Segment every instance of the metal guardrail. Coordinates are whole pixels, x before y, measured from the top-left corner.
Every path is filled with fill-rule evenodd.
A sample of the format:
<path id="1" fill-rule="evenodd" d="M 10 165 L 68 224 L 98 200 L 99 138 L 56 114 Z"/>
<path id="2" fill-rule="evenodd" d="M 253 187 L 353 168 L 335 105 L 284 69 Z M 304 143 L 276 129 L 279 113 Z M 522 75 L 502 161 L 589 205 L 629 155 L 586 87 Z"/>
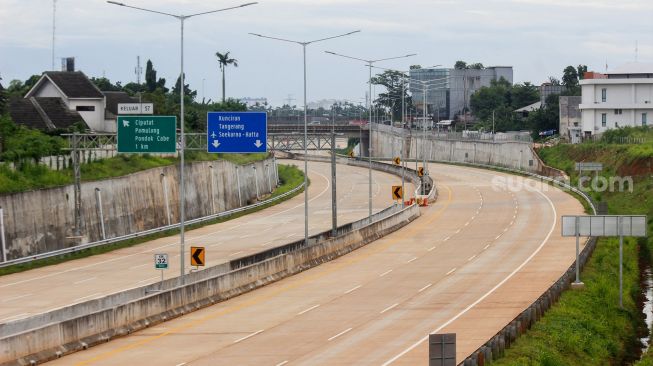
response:
<path id="1" fill-rule="evenodd" d="M 49 252 L 37 254 L 7 261 L 0 263 L 0 268 L 4 268 L 10 266 L 63 255 L 73 253 L 95 247 L 111 244 L 122 241 L 162 232 L 180 227 L 180 223 L 177 223 L 121 236 L 80 245 L 68 248 L 61 249 Z M 284 198 L 297 192 L 304 187 L 303 181 L 300 185 L 287 192 L 275 197 L 251 205 L 245 206 L 211 215 L 185 221 L 185 226 L 191 225 L 220 218 L 225 217 L 252 209 L 266 205 Z"/>

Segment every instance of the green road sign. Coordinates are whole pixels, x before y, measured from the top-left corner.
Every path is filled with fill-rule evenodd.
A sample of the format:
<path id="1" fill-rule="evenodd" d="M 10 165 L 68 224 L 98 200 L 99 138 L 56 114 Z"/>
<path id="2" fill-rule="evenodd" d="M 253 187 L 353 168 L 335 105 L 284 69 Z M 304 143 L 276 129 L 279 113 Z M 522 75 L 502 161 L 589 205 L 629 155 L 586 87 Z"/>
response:
<path id="1" fill-rule="evenodd" d="M 149 116 L 119 116 L 117 119 L 117 149 L 119 153 L 176 153 L 176 116 Z"/>

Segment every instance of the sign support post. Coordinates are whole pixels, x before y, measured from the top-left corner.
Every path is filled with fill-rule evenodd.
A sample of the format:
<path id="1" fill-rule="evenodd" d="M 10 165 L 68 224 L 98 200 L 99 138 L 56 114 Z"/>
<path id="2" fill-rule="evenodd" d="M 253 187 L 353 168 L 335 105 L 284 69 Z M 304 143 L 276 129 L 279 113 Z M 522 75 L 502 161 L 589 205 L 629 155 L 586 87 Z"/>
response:
<path id="1" fill-rule="evenodd" d="M 619 304 L 620 308 L 623 308 L 623 236 L 622 221 L 623 223 L 621 216 L 618 219 L 618 224 L 619 246 Z"/>
<path id="2" fill-rule="evenodd" d="M 583 284 L 580 280 L 579 251 L 580 253 L 579 247 L 580 235 L 579 224 L 580 218 L 576 217 L 575 221 L 576 233 L 576 278 L 575 285 L 580 286 L 584 285 Z"/>

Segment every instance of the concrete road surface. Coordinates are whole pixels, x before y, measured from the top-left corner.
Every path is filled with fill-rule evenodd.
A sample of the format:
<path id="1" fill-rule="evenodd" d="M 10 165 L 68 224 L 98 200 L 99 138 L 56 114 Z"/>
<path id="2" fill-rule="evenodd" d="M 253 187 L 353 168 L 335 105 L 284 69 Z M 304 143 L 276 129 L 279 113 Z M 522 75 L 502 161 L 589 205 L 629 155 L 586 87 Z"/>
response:
<path id="1" fill-rule="evenodd" d="M 560 237 L 560 216 L 564 214 L 581 214 L 583 210 L 579 202 L 567 194 L 548 186 L 543 189 L 499 189 L 498 180 L 523 180 L 495 172 L 454 166 L 432 165 L 430 170 L 439 188 L 439 200 L 434 206 L 423 209 L 423 215 L 411 224 L 386 237 L 335 260 L 241 296 L 116 340 L 54 361 L 52 365 L 158 365 L 162 366 L 213 365 L 427 365 L 427 335 L 432 332 L 456 332 L 458 339 L 458 362 L 476 349 L 528 306 L 558 278 L 574 260 L 575 239 Z"/>
<path id="2" fill-rule="evenodd" d="M 120 291 L 160 281 L 160 271 L 154 269 L 153 258 L 154 253 L 169 253 L 170 268 L 163 273 L 166 278 L 179 276 L 179 235 L 151 241 L 140 245 L 104 254 L 20 273 L 0 277 L 0 323 L 22 318 Z M 190 270 L 189 246 L 206 246 L 207 267 L 213 265 L 303 238 L 304 234 L 304 198 L 302 194 L 281 204 L 237 219 L 187 232 L 186 239 L 186 268 Z M 337 170 L 338 221 L 340 225 L 368 217 L 368 169 L 338 165 Z M 331 205 L 330 164 L 309 162 L 309 177 L 312 183 L 309 189 L 309 234 L 331 229 Z M 390 193 L 392 184 L 400 184 L 400 177 L 374 171 L 373 178 L 373 212 L 378 211 L 393 204 Z M 281 159 L 281 164 L 295 164 L 304 167 L 302 162 Z"/>

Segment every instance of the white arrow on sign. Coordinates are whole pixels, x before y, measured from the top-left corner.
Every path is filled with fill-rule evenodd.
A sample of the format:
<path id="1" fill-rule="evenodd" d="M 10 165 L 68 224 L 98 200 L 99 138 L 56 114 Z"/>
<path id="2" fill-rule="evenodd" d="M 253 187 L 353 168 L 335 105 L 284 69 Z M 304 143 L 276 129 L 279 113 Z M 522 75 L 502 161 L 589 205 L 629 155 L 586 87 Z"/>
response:
<path id="1" fill-rule="evenodd" d="M 125 120 L 123 120 L 123 127 L 129 127 L 129 121 Z"/>
<path id="2" fill-rule="evenodd" d="M 258 148 L 259 148 L 263 145 L 260 140 L 255 140 L 257 141 L 253 144 Z"/>
<path id="3" fill-rule="evenodd" d="M 211 135 L 211 136 L 214 140 L 216 136 L 217 136 L 214 131 L 213 131 Z"/>
<path id="4" fill-rule="evenodd" d="M 213 141 L 212 145 L 216 148 L 221 144 L 217 141 L 219 140 L 213 140 Z"/>

